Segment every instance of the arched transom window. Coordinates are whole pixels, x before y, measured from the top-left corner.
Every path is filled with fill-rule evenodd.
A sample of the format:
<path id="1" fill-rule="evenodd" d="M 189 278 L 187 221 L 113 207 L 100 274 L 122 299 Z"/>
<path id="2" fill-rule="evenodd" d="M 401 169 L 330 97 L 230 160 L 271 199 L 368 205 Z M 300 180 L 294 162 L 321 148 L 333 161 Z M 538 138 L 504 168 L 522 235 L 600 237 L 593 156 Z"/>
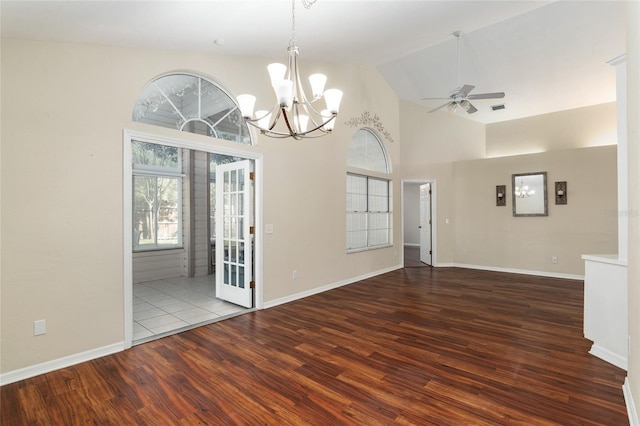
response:
<path id="1" fill-rule="evenodd" d="M 381 140 L 373 130 L 364 128 L 357 131 L 350 144 L 347 163 L 346 202 L 347 227 L 346 232 L 346 245 L 347 251 L 357 251 L 386 246 L 391 243 L 391 204 L 389 170 L 387 155 Z"/>
<path id="2" fill-rule="evenodd" d="M 245 144 L 251 144 L 251 138 L 249 130 L 234 100 L 226 91 L 216 84 L 199 76 L 183 73 L 165 75 L 154 80 L 145 87 L 136 102 L 133 111 L 133 120 L 150 124 L 237 142 Z"/>

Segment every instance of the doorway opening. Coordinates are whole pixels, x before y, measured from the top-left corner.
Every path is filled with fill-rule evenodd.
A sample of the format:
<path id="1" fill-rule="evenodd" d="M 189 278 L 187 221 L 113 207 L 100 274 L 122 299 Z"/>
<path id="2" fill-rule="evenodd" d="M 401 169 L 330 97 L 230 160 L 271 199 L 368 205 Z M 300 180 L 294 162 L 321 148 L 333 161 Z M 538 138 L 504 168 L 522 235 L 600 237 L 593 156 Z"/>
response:
<path id="1" fill-rule="evenodd" d="M 431 180 L 403 180 L 402 185 L 403 220 L 403 267 L 425 267 L 435 265 L 436 251 L 435 191 L 436 182 Z"/>
<path id="2" fill-rule="evenodd" d="M 257 295 L 256 276 L 262 274 L 259 265 L 260 244 L 253 232 L 260 208 L 254 202 L 260 191 L 255 180 L 261 170 L 261 157 L 240 152 L 220 151 L 214 153 L 210 144 L 163 139 L 125 132 L 125 177 L 124 181 L 125 255 L 125 347 L 141 343 L 254 310 L 261 301 L 261 293 Z"/>

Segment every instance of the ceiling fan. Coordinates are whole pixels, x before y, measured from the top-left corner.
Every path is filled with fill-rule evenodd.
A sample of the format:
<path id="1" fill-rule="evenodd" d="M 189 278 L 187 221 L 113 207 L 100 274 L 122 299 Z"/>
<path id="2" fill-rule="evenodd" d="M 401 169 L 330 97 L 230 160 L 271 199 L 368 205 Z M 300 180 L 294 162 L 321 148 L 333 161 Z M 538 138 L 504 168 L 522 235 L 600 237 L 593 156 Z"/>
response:
<path id="1" fill-rule="evenodd" d="M 457 39 L 458 76 L 458 85 L 459 87 L 450 92 L 447 98 L 440 97 L 438 98 L 422 98 L 422 100 L 447 100 L 447 102 L 429 111 L 429 113 L 436 111 L 442 108 L 446 107 L 453 113 L 459 106 L 469 114 L 477 112 L 477 109 L 469 100 L 494 99 L 502 98 L 505 96 L 505 92 L 500 92 L 477 94 L 469 94 L 476 87 L 472 85 L 466 85 L 460 86 L 460 50 L 459 46 L 461 31 L 456 31 L 451 34 Z"/>

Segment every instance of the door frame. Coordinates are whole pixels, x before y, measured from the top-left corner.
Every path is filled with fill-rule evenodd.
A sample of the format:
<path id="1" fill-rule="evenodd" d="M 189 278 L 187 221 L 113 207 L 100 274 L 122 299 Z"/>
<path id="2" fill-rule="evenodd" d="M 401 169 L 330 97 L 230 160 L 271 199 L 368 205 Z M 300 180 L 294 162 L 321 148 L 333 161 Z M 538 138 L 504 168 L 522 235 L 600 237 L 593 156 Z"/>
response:
<path id="1" fill-rule="evenodd" d="M 402 252 L 401 257 L 402 261 L 401 263 L 404 268 L 404 241 L 405 219 L 405 208 L 406 186 L 410 184 L 418 186 L 422 184 L 431 184 L 431 217 L 432 223 L 431 234 L 432 256 L 432 262 L 431 266 L 436 267 L 437 265 L 437 256 L 438 252 L 437 247 L 437 226 L 438 222 L 437 217 L 437 181 L 434 179 L 426 179 L 402 179 L 401 182 L 402 188 L 401 195 L 402 211 L 403 211 L 401 223 L 402 223 Z"/>
<path id="2" fill-rule="evenodd" d="M 186 134 L 184 138 L 174 138 L 124 129 L 123 134 L 123 242 L 124 339 L 124 345 L 125 349 L 131 348 L 133 341 L 133 266 L 133 244 L 131 236 L 133 232 L 132 210 L 133 206 L 132 173 L 132 157 L 131 144 L 132 140 L 138 140 L 146 142 L 174 146 L 180 148 L 245 158 L 254 162 L 254 225 L 257 231 L 254 235 L 254 276 L 255 286 L 254 291 L 255 309 L 262 309 L 263 301 L 263 239 L 260 231 L 263 223 L 263 154 L 242 149 L 243 145 L 239 145 L 237 149 L 222 145 L 215 145 L 215 140 L 204 142 L 192 140 Z M 230 142 L 222 141 L 227 144 Z"/>
<path id="3" fill-rule="evenodd" d="M 423 263 L 433 267 L 433 249 L 432 234 L 433 230 L 432 209 L 432 186 L 430 182 L 418 185 L 419 191 L 419 248 L 420 246 L 419 260 Z M 424 215 L 424 219 L 428 218 L 428 223 L 426 223 L 426 229 L 428 229 L 428 246 L 429 250 L 428 255 L 422 246 L 425 226 L 423 226 L 423 208 L 428 209 L 428 213 Z M 426 197 L 428 202 L 423 205 L 423 187 L 428 189 L 428 194 Z M 423 260 L 423 255 L 428 257 L 428 261 Z"/>

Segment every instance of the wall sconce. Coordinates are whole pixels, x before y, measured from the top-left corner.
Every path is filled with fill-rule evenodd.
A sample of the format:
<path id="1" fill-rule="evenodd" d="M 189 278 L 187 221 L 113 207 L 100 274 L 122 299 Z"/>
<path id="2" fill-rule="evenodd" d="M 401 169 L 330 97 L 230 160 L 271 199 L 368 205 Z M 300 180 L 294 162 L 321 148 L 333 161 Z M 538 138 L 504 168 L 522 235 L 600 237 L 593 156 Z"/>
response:
<path id="1" fill-rule="evenodd" d="M 565 181 L 561 181 L 559 182 L 555 182 L 555 204 L 558 205 L 563 205 L 567 204 L 567 182 Z"/>
<path id="2" fill-rule="evenodd" d="M 506 206 L 506 185 L 497 185 L 496 188 L 496 206 Z"/>

